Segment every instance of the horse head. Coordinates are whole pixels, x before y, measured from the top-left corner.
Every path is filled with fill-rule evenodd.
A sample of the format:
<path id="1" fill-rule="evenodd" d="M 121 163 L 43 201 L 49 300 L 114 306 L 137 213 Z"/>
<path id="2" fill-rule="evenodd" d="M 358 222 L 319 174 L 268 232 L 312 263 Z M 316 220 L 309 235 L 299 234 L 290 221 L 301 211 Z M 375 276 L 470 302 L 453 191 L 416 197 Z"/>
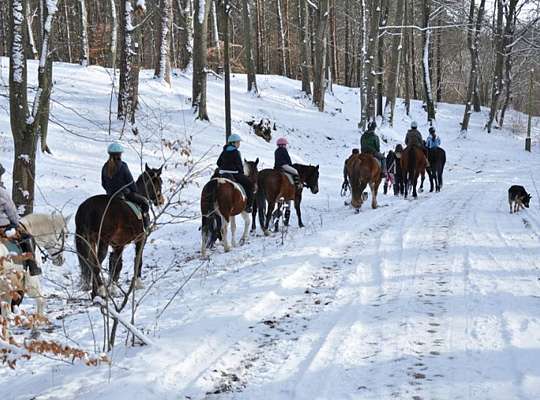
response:
<path id="1" fill-rule="evenodd" d="M 60 213 L 54 211 L 52 215 L 44 214 L 32 214 L 25 216 L 20 220 L 28 232 L 34 239 L 38 248 L 41 252 L 44 258 L 50 258 L 54 266 L 62 266 L 65 261 L 64 252 L 65 244 L 68 238 L 68 231 L 67 226 L 72 215 L 65 217 Z"/>
<path id="2" fill-rule="evenodd" d="M 258 168 L 259 158 L 258 158 L 254 161 L 249 161 L 245 159 L 244 160 L 244 173 L 249 179 L 252 183 L 256 184 L 258 176 Z"/>
<path id="3" fill-rule="evenodd" d="M 162 180 L 161 175 L 163 166 L 157 169 L 151 168 L 145 163 L 145 169 L 144 171 L 136 182 L 137 186 L 138 192 L 151 202 L 157 207 L 163 205 L 165 201 L 162 192 Z"/>
<path id="4" fill-rule="evenodd" d="M 298 171 L 301 179 L 305 186 L 309 188 L 313 194 L 317 194 L 319 190 L 318 184 L 319 174 L 319 165 L 315 166 L 311 165 L 307 166 L 299 164 L 295 164 L 294 166 Z"/>

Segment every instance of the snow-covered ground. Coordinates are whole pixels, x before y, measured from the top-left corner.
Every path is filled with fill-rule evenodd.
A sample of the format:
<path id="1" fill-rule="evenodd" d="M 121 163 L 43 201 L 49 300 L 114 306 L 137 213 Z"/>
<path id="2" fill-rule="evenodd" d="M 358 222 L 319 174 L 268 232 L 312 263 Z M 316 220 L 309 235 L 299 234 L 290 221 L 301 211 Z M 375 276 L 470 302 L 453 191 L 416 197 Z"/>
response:
<path id="1" fill-rule="evenodd" d="M 249 243 L 226 254 L 219 248 L 213 251 L 209 261 L 199 260 L 199 219 L 164 227 L 154 233 L 145 253 L 144 281 L 149 290 L 139 308 L 136 325 L 154 340 L 154 346 L 125 348 L 122 334 L 112 355 L 113 364 L 96 367 L 75 366 L 38 356 L 18 364 L 17 369 L 0 368 L 1 399 L 417 399 L 536 399 L 540 397 L 540 217 L 536 173 L 540 168 L 537 119 L 535 123 L 533 154 L 523 152 L 525 119 L 517 113 L 508 122 L 509 129 L 488 135 L 481 129 L 487 115 L 474 114 L 467 138 L 458 137 L 463 106 L 439 105 L 437 126 L 447 153 L 444 189 L 438 194 L 421 193 L 417 201 L 379 195 L 380 209 L 363 208 L 357 215 L 339 197 L 344 159 L 359 141 L 357 90 L 336 86 L 327 99 L 327 111 L 321 114 L 301 95 L 299 82 L 275 76 L 258 76 L 259 96 L 245 93 L 245 76 L 232 77 L 233 129 L 245 138 L 240 149 L 245 159 L 261 158 L 262 167 L 272 166 L 274 142 L 279 135 L 288 137 L 294 162 L 320 164 L 320 193 L 303 195 L 304 229 L 297 229 L 295 216 L 285 237 L 250 235 Z M 102 68 L 57 64 L 49 140 L 53 155 L 38 155 L 38 211 L 60 208 L 71 214 L 84 199 L 101 191 L 99 179 L 107 143 L 116 138 L 121 125 L 114 118 L 109 136 L 110 74 Z M 215 163 L 223 138 L 222 81 L 209 77 L 208 99 L 210 122 L 193 122 L 189 99 L 191 87 L 190 76 L 176 76 L 171 89 L 163 86 L 146 71 L 141 74 L 141 136 L 150 141 L 143 147 L 144 161 L 155 167 L 161 164 L 159 138 L 191 139 L 193 160 L 208 154 L 202 164 Z M 78 267 L 75 254 L 69 253 L 64 267 L 45 266 L 44 285 L 49 298 L 48 315 L 55 327 L 40 334 L 76 346 L 93 353 L 100 350 L 102 325 L 99 311 L 78 288 Z M 10 171 L 13 151 L 10 134 L 7 98 L 0 96 L 0 160 Z M 510 216 L 506 191 L 511 184 L 523 184 L 533 196 L 531 208 Z M 399 106 L 395 128 L 381 127 L 385 151 L 403 139 L 410 120 Z M 276 122 L 273 141 L 269 144 L 254 135 L 245 121 L 264 117 Z M 208 179 L 209 170 L 181 195 L 189 211 L 196 216 L 201 185 Z M 130 149 L 125 157 L 134 172 L 140 170 L 136 139 L 129 132 L 123 139 Z M 413 113 L 424 135 L 427 130 L 420 102 L 413 103 Z M 182 178 L 186 168 L 180 164 L 165 170 L 164 175 L 172 180 Z M 125 254 L 123 282 L 131 276 L 132 249 Z M 0 84 L 7 83 L 8 59 L 0 59 Z M 24 308 L 31 310 L 34 304 L 29 300 Z"/>

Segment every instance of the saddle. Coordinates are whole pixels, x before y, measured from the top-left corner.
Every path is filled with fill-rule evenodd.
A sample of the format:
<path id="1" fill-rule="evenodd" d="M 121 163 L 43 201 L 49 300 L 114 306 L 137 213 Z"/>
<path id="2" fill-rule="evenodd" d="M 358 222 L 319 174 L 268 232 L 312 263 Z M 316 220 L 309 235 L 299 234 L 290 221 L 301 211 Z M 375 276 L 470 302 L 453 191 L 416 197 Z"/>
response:
<path id="1" fill-rule="evenodd" d="M 130 201 L 124 199 L 123 201 L 127 204 L 136 216 L 138 220 L 143 220 L 143 214 L 141 208 L 136 204 Z"/>

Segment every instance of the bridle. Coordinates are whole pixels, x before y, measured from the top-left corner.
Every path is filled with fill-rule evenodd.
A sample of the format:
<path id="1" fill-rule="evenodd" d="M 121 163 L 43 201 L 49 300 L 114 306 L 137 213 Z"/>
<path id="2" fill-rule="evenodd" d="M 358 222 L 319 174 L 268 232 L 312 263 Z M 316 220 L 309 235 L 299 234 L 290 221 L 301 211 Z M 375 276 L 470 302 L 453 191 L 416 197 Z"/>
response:
<path id="1" fill-rule="evenodd" d="M 55 243 L 57 243 L 61 241 L 60 249 L 53 252 L 52 252 L 48 250 L 46 251 L 41 248 L 34 240 L 36 247 L 40 252 L 41 254 L 42 262 L 45 262 L 50 259 L 54 259 L 64 251 L 65 243 L 65 235 L 63 231 L 63 229 L 60 234 L 56 239 Z"/>

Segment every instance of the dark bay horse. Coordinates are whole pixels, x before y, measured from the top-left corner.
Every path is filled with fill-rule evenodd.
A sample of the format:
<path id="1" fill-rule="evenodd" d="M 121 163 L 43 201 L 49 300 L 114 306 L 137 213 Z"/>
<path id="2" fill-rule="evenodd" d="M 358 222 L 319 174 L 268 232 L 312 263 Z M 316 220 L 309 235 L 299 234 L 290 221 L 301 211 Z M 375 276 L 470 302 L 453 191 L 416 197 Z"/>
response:
<path id="1" fill-rule="evenodd" d="M 101 274 L 101 264 L 106 257 L 109 246 L 113 249 L 109 259 L 109 283 L 117 283 L 122 267 L 122 253 L 125 246 L 135 242 L 136 252 L 132 285 L 136 287 L 141 287 L 142 254 L 146 238 L 143 222 L 122 198 L 103 195 L 96 195 L 84 201 L 78 208 L 75 219 L 76 229 L 76 238 L 75 242 L 81 271 L 83 288 L 88 289 L 91 283 L 92 297 L 98 295 L 105 296 L 106 292 Z M 136 181 L 137 192 L 156 206 L 163 206 L 162 184 L 161 173 L 163 168 L 155 169 L 150 168 L 146 165 L 145 170 Z"/>
<path id="2" fill-rule="evenodd" d="M 372 207 L 373 209 L 377 208 L 377 195 L 379 186 L 381 182 L 381 167 L 378 161 L 370 154 L 362 153 L 349 158 L 346 164 L 347 172 L 351 186 L 352 199 L 351 204 L 356 210 L 358 213 L 364 201 L 363 193 L 368 184 L 369 185 L 372 193 Z"/>
<path id="3" fill-rule="evenodd" d="M 202 236 L 201 247 L 201 256 L 206 257 L 206 249 L 212 246 L 220 238 L 227 253 L 231 248 L 227 239 L 228 225 L 231 224 L 232 247 L 236 246 L 235 238 L 236 230 L 235 216 L 241 214 L 245 224 L 241 242 L 244 243 L 247 239 L 250 221 L 249 213 L 245 212 L 246 202 L 246 197 L 243 190 L 240 185 L 227 178 L 221 177 L 214 177 L 204 186 L 201 195 L 201 207 L 202 221 L 201 232 Z M 257 182 L 258 172 L 258 166 L 259 158 L 254 161 L 250 161 L 244 160 L 244 172 L 249 179 L 255 186 Z"/>
<path id="4" fill-rule="evenodd" d="M 437 148 L 428 150 L 428 158 L 430 166 L 427 170 L 428 172 L 430 183 L 430 192 L 433 192 L 435 183 L 435 187 L 436 193 L 440 191 L 443 185 L 443 174 L 444 168 L 446 161 L 446 155 L 445 150 L 439 147 Z"/>
<path id="5" fill-rule="evenodd" d="M 416 146 L 407 146 L 404 150 L 401 157 L 401 165 L 403 180 L 405 186 L 404 191 L 404 197 L 407 198 L 410 189 L 412 186 L 412 193 L 414 198 L 417 198 L 417 190 L 416 188 L 419 175 L 424 179 L 427 165 L 427 160 L 424 151 L 420 148 Z"/>
<path id="6" fill-rule="evenodd" d="M 301 217 L 301 211 L 300 206 L 302 198 L 302 189 L 297 188 L 292 184 L 287 176 L 281 170 L 273 169 L 265 169 L 259 172 L 257 196 L 257 209 L 254 208 L 252 216 L 253 220 L 252 227 L 253 232 L 256 228 L 255 220 L 257 211 L 259 214 L 259 221 L 261 228 L 266 235 L 270 234 L 268 228 L 276 205 L 279 201 L 288 202 L 294 200 L 294 204 L 298 221 L 299 227 L 304 227 Z M 298 164 L 291 165 L 298 171 L 300 183 L 305 187 L 309 188 L 313 194 L 318 194 L 319 165 L 315 166 Z M 284 224 L 288 226 L 291 211 L 287 209 L 284 220 Z M 268 203 L 268 207 L 266 210 L 266 203 Z"/>

